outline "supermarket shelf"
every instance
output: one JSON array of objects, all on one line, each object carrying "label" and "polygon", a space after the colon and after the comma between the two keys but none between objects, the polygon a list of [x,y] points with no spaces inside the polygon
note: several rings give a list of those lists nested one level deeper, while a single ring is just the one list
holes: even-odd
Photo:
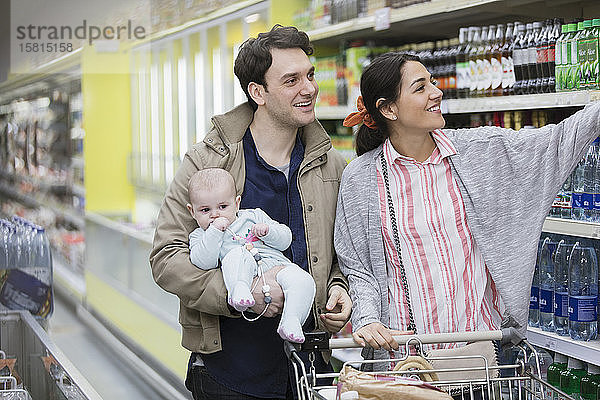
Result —
[{"label": "supermarket shelf", "polygon": [[600,224],[582,221],[554,218],[550,217],[545,220],[543,227],[543,232],[589,238],[596,239],[600,238]]},{"label": "supermarket shelf", "polygon": [[451,114],[475,112],[486,112],[531,109],[583,106],[600,99],[600,91],[595,90],[591,91],[583,91],[552,93],[528,95],[504,96],[467,99],[450,99],[442,101],[442,112]]},{"label": "supermarket shelf", "polygon": [[[392,9],[390,13],[390,23],[395,24],[407,21],[414,20],[424,19],[428,17],[443,20],[449,18],[452,14],[466,9],[477,8],[483,11],[483,5],[494,3],[502,3],[502,0],[458,0],[450,2],[446,0],[434,0],[432,1],[413,5],[396,9]],[[337,40],[348,34],[355,34],[359,37],[358,32],[375,28],[375,18],[373,15],[358,18],[327,26],[309,31],[307,32],[312,42],[328,39],[333,39]]]},{"label": "supermarket shelf", "polygon": [[[441,107],[443,114],[455,114],[475,112],[489,112],[511,110],[517,110],[584,106],[590,103],[600,100],[600,91],[596,90],[584,91],[524,95],[461,99],[450,99],[442,101]],[[354,107],[344,106],[336,106],[334,107],[316,107],[316,114],[319,119],[344,119],[350,112],[355,111]]]},{"label": "supermarket shelf", "polygon": [[529,343],[543,348],[565,354],[585,362],[600,365],[600,341],[592,341],[588,342],[576,341],[564,336],[560,336],[554,333],[545,332],[537,328],[528,328],[527,335],[527,339]]},{"label": "supermarket shelf", "polygon": [[85,197],[85,189],[83,186],[75,184],[73,184],[71,188],[72,194],[81,197]]},{"label": "supermarket shelf", "polygon": [[71,211],[65,209],[58,205],[45,201],[40,200],[32,196],[27,195],[20,192],[4,182],[0,182],[0,193],[3,193],[10,197],[27,206],[34,207],[45,207],[50,209],[57,214],[80,229],[84,229],[85,224],[83,216],[80,216]]}]

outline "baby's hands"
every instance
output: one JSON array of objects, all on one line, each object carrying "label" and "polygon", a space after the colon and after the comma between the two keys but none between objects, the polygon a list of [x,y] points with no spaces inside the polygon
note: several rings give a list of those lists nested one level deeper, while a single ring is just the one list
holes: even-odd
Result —
[{"label": "baby's hands", "polygon": [[251,229],[251,233],[258,237],[261,237],[267,235],[269,231],[269,227],[267,224],[261,223],[257,223],[259,224],[254,224]]},{"label": "baby's hands", "polygon": [[227,218],[223,217],[217,217],[212,223],[213,226],[221,231],[225,231],[225,230],[230,224],[229,220]]}]

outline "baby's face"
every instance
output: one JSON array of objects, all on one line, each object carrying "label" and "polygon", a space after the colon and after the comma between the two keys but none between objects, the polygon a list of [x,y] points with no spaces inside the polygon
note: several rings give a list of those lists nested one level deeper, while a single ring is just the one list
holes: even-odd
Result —
[{"label": "baby's face", "polygon": [[235,220],[239,206],[240,198],[236,196],[233,188],[224,185],[220,187],[196,193],[192,207],[191,214],[201,228],[205,231],[216,218],[223,217],[229,220],[230,225]]}]

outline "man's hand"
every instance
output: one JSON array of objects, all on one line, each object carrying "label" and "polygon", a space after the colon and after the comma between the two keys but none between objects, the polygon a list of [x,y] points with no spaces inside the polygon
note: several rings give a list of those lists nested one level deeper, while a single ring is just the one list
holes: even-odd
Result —
[{"label": "man's hand", "polygon": [[230,224],[229,220],[227,218],[223,217],[217,217],[212,223],[213,226],[217,229],[223,232]]},{"label": "man's hand", "polygon": [[374,349],[382,348],[389,351],[393,350],[397,350],[399,346],[395,339],[393,339],[392,335],[412,334],[414,331],[398,331],[389,329],[379,322],[375,322],[364,326],[355,332],[353,334],[353,338],[356,343],[363,347],[367,344]]},{"label": "man's hand", "polygon": [[[263,316],[268,317],[273,317],[281,313],[283,309],[284,297],[282,289],[278,282],[275,280],[276,274],[285,266],[276,266],[263,273],[267,285],[271,286],[269,292],[272,300],[267,310]],[[264,295],[262,287],[265,283],[263,283],[263,278],[256,276],[251,287],[255,287],[252,293],[255,301],[255,305],[249,309],[251,311],[257,314],[261,314],[265,308]]]},{"label": "man's hand", "polygon": [[320,319],[330,333],[335,333],[342,329],[348,320],[349,319],[352,307],[352,302],[346,290],[339,286],[333,286],[329,291],[329,295],[326,307],[327,312],[320,315]]},{"label": "man's hand", "polygon": [[251,233],[258,237],[261,237],[267,235],[269,231],[269,225],[262,223],[256,223],[258,224],[254,224],[251,228]]}]

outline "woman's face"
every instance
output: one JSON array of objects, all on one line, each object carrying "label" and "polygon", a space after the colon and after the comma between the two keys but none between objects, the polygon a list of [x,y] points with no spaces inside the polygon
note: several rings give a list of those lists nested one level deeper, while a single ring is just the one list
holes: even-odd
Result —
[{"label": "woman's face", "polygon": [[427,70],[420,62],[412,61],[407,61],[403,67],[403,74],[400,93],[398,98],[394,104],[397,108],[397,120],[391,121],[399,130],[417,131],[420,130],[427,132],[442,128],[445,124],[440,108],[443,92],[435,86],[435,81]]}]

